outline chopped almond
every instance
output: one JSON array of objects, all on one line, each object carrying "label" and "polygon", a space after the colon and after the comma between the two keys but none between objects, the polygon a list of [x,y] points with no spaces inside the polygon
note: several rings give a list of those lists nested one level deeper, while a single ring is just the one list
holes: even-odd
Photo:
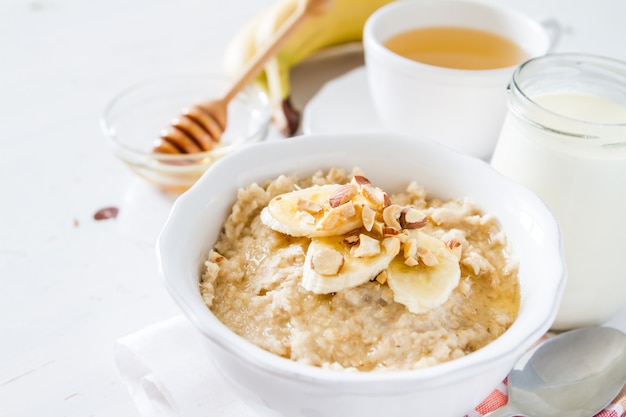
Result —
[{"label": "chopped almond", "polygon": [[355,234],[345,235],[344,242],[348,245],[354,245],[358,243],[359,243],[359,236]]},{"label": "chopped almond", "polygon": [[395,235],[398,238],[402,244],[406,243],[407,240],[411,238],[410,237],[406,230],[401,230],[399,234]]},{"label": "chopped almond", "polygon": [[438,265],[439,262],[436,256],[428,249],[424,247],[420,247],[417,249],[419,261],[420,260],[424,265],[431,267]]},{"label": "chopped almond", "polygon": [[328,275],[330,276],[338,274],[344,263],[344,258],[342,254],[332,249],[324,248],[313,255],[311,259],[311,269],[322,275]]},{"label": "chopped almond", "polygon": [[311,225],[315,224],[315,217],[310,213],[306,211],[298,211],[295,216],[297,220],[305,224],[309,224]]},{"label": "chopped almond", "polygon": [[377,208],[382,206],[384,199],[383,192],[379,189],[375,187],[370,184],[363,184],[361,187],[361,193],[365,198],[373,207]]},{"label": "chopped almond", "polygon": [[382,236],[384,235],[384,228],[385,226],[383,222],[379,221],[375,221],[373,225],[372,230],[375,234]]},{"label": "chopped almond", "polygon": [[424,227],[428,221],[427,215],[413,207],[405,207],[402,211],[399,217],[399,223],[403,229],[415,229]]},{"label": "chopped almond", "polygon": [[396,237],[386,237],[381,243],[381,244],[385,249],[386,252],[390,254],[396,255],[399,253],[401,245],[400,240]]},{"label": "chopped almond", "polygon": [[368,236],[364,234],[359,234],[359,242],[358,246],[352,247],[350,251],[352,256],[357,257],[370,257],[378,255],[381,253],[380,243],[378,240]]},{"label": "chopped almond", "polygon": [[368,232],[371,231],[374,225],[376,218],[376,211],[371,208],[372,207],[367,206],[363,206],[361,214],[362,219],[364,227]]},{"label": "chopped almond", "polygon": [[334,208],[330,209],[318,223],[315,229],[320,230],[331,231],[338,227],[341,223],[356,216],[357,212],[355,207],[352,201],[348,201],[348,202],[344,204]]},{"label": "chopped almond", "polygon": [[387,193],[383,193],[383,208],[385,208],[391,205],[391,200],[388,194]]},{"label": "chopped almond", "polygon": [[401,230],[397,229],[393,227],[385,226],[383,224],[383,235],[386,236],[398,236],[402,234]]},{"label": "chopped almond", "polygon": [[349,200],[349,201],[332,209],[334,211],[335,211],[345,219],[353,218],[356,214],[356,209],[353,202]]},{"label": "chopped almond", "polygon": [[371,184],[370,180],[363,176],[357,175],[355,175],[352,180],[352,182],[358,185],[367,185]]},{"label": "chopped almond", "polygon": [[383,219],[386,225],[393,228],[399,230],[402,228],[399,219],[401,214],[404,208],[398,205],[393,204],[383,209]]},{"label": "chopped almond", "polygon": [[404,242],[403,249],[403,253],[405,258],[416,258],[417,254],[418,247],[417,240],[414,238],[409,238]]},{"label": "chopped almond", "polygon": [[338,226],[342,219],[342,216],[335,210],[329,210],[324,216],[318,223],[315,228],[318,230],[327,230],[329,231],[334,229]]},{"label": "chopped almond", "polygon": [[446,242],[445,242],[447,247],[451,250],[456,257],[460,260],[462,255],[462,243],[455,239],[451,239]]},{"label": "chopped almond", "polygon": [[323,206],[315,201],[298,198],[297,204],[296,206],[299,211],[305,211],[309,213],[317,213],[323,210]]},{"label": "chopped almond", "polygon": [[385,284],[386,283],[388,278],[388,274],[386,270],[384,270],[378,274],[375,278],[375,280],[381,284]]},{"label": "chopped almond", "polygon": [[336,189],[329,197],[329,203],[332,208],[337,207],[350,201],[354,197],[358,194],[358,187],[354,184],[350,183],[342,186]]},{"label": "chopped almond", "polygon": [[411,267],[419,265],[419,261],[415,258],[411,257],[405,259],[404,264]]}]

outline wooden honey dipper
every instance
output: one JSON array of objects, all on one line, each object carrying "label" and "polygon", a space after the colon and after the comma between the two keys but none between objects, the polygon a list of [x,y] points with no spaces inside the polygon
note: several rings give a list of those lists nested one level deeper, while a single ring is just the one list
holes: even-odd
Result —
[{"label": "wooden honey dipper", "polygon": [[309,16],[321,15],[326,12],[332,7],[334,0],[300,0],[295,11],[277,31],[272,39],[255,55],[232,85],[221,98],[199,103],[181,113],[180,117],[174,119],[168,129],[163,132],[153,149],[154,153],[180,154],[201,152],[210,150],[219,142],[227,124],[227,108],[230,101],[263,70],[265,63],[278,52],[280,48]]}]

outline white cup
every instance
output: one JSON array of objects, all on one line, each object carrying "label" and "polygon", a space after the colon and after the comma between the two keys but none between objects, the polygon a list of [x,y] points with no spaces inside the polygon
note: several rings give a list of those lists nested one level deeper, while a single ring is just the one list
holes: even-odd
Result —
[{"label": "white cup", "polygon": [[547,54],[557,41],[560,30],[554,19],[541,22],[510,8],[465,0],[404,0],[387,4],[372,14],[365,24],[363,35],[366,69],[368,76],[370,92],[377,112],[386,129],[396,133],[417,135],[430,138],[458,151],[484,159],[489,159],[494,147],[507,110],[506,104],[507,96],[506,89],[514,70],[521,62],[508,67],[491,69],[456,69],[424,64],[392,52],[384,44],[390,37],[413,29],[442,26],[457,27],[482,30],[506,38],[519,46],[529,58]]}]

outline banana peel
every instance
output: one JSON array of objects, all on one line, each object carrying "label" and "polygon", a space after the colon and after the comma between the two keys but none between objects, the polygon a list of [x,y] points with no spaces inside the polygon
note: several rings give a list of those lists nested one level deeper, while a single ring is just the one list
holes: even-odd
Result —
[{"label": "banana peel", "polygon": [[[295,135],[300,123],[300,113],[291,102],[291,87],[290,70],[312,55],[324,49],[354,42],[361,42],[363,29],[366,20],[374,11],[393,0],[336,0],[330,10],[322,15],[311,17],[304,22],[274,57],[269,60],[260,76],[255,80],[255,84],[267,92],[272,106],[273,122],[280,132],[287,136]],[[299,0],[280,0],[256,16],[239,31],[227,46],[223,59],[223,66],[226,73],[234,76],[242,70],[246,64],[297,8]]]}]

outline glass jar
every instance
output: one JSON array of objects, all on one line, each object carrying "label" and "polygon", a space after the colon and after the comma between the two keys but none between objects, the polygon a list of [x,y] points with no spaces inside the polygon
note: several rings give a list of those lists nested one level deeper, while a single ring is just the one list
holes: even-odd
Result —
[{"label": "glass jar", "polygon": [[541,197],[557,218],[561,226],[568,276],[564,297],[553,329],[564,329],[601,324],[612,317],[626,302],[626,202],[626,62],[598,56],[577,54],[552,54],[527,61],[516,70],[509,86],[508,112],[491,160],[492,166],[505,175],[525,185]]}]

